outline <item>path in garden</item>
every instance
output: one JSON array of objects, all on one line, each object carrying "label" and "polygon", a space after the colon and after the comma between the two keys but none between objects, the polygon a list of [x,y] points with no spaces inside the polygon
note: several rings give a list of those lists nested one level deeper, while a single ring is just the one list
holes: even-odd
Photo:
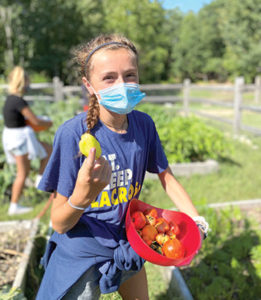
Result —
[{"label": "path in garden", "polygon": [[216,208],[223,208],[229,206],[238,206],[241,210],[243,212],[247,215],[246,216],[256,221],[260,226],[261,229],[261,199],[251,199],[249,200],[244,200],[229,202],[222,203],[218,203],[210,204],[209,207]]}]

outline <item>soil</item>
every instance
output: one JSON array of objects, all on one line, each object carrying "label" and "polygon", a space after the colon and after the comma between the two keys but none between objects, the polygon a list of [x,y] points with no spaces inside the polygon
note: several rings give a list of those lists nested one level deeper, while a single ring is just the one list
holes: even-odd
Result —
[{"label": "soil", "polygon": [[0,237],[0,288],[5,285],[12,284],[14,280],[20,263],[23,257],[23,252],[28,239],[30,233],[30,229],[23,228],[19,229],[15,228],[6,232],[1,232]]}]

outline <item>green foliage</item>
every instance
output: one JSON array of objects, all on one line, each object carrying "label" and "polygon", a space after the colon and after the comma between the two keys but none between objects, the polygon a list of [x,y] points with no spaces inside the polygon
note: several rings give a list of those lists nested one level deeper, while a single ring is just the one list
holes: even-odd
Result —
[{"label": "green foliage", "polygon": [[237,0],[227,1],[219,0],[224,3],[224,4],[219,14],[220,18],[219,27],[222,33],[222,38],[226,47],[223,64],[225,68],[230,74],[237,75],[244,75],[248,81],[251,81],[256,74],[260,73],[260,66],[261,56],[260,45],[261,31],[260,24],[261,2],[257,0],[235,1]]},{"label": "green foliage", "polygon": [[44,72],[34,72],[29,74],[30,76],[30,82],[33,83],[37,83],[50,82],[52,79],[47,76]]},{"label": "green foliage", "polygon": [[154,120],[164,149],[170,163],[181,162],[204,161],[208,159],[219,159],[220,157],[229,155],[232,150],[232,145],[220,130],[214,128],[209,126],[203,121],[195,116],[185,117],[178,116],[173,115],[174,109],[167,109],[163,106],[149,104],[145,104],[139,108],[139,109],[150,114],[150,115]]},{"label": "green foliage", "polygon": [[8,286],[4,286],[0,291],[0,299],[3,300],[26,300],[26,299],[20,289],[13,289]]},{"label": "green foliage", "polygon": [[228,154],[229,144],[222,132],[206,125],[203,121],[193,116],[185,118],[181,116],[174,118],[163,127],[159,127],[158,130],[162,143],[170,162],[204,161],[208,159],[217,159],[221,156],[224,156]]},{"label": "green foliage", "polygon": [[[258,259],[261,254],[259,245],[261,236],[260,232],[254,222],[255,221],[248,218],[236,208],[236,210],[232,207],[218,211],[214,211],[205,208],[203,213],[208,220],[212,230],[207,238],[204,242],[202,248],[197,257],[193,261],[189,268],[183,268],[182,273],[193,296],[197,299],[256,299],[261,292],[261,284],[260,267]],[[239,216],[238,221],[233,215]]]},{"label": "green foliage", "polygon": [[189,76],[192,80],[202,80],[215,79],[221,81],[232,79],[236,76],[243,75],[247,81],[253,81],[254,77],[260,73],[261,50],[260,43],[261,32],[260,25],[260,19],[261,7],[260,0],[232,1],[216,0],[206,5],[197,13],[190,12],[183,14],[178,9],[168,10],[164,9],[162,1],[136,0],[131,1],[103,0],[94,1],[88,0],[65,1],[57,0],[49,1],[45,0],[1,1],[0,10],[0,40],[4,42],[0,43],[0,73],[7,75],[14,64],[20,64],[35,72],[43,72],[50,78],[57,75],[67,83],[77,83],[78,76],[71,58],[71,50],[77,45],[88,40],[101,33],[119,32],[127,36],[136,44],[140,54],[140,66],[141,82],[178,82]]}]

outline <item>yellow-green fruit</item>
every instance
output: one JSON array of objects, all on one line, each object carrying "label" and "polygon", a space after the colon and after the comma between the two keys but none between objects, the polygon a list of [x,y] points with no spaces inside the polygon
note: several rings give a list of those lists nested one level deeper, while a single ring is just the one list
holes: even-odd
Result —
[{"label": "yellow-green fruit", "polygon": [[98,159],[101,155],[102,151],[100,145],[100,144],[96,138],[92,135],[88,133],[84,133],[81,137],[81,139],[79,143],[80,152],[87,157],[89,154],[91,148],[96,148],[96,159]]}]

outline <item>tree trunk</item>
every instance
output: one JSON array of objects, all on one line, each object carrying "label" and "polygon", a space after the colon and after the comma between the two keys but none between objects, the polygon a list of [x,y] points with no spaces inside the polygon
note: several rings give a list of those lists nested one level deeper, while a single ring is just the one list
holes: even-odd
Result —
[{"label": "tree trunk", "polygon": [[6,44],[7,46],[5,58],[6,68],[8,70],[12,69],[14,65],[13,42],[12,44],[12,29],[11,25],[12,21],[12,7],[10,6],[6,7],[0,6],[0,15],[2,23],[4,27],[6,38]]}]

